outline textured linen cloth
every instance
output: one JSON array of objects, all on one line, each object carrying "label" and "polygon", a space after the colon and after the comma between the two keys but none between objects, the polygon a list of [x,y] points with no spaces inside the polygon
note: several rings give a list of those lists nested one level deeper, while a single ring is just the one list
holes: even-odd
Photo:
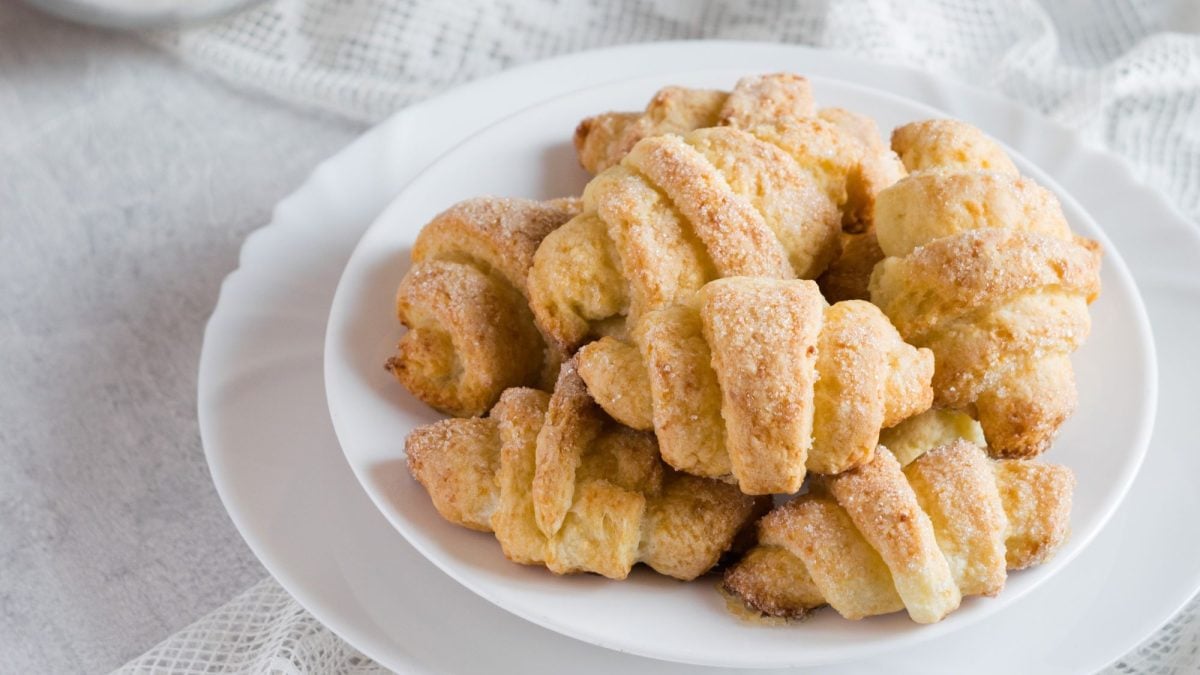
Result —
[{"label": "textured linen cloth", "polygon": [[[1108,0],[1008,1],[960,0],[829,0],[741,3],[636,0],[579,2],[532,0],[456,3],[427,0],[277,0],[216,24],[180,32],[158,32],[146,36],[191,63],[245,87],[363,121],[377,121],[401,107],[457,84],[522,63],[578,50],[631,42],[695,38],[749,39],[799,43],[848,52],[884,63],[911,65],[1001,92],[1081,132],[1088,142],[1104,146],[1128,158],[1141,178],[1162,190],[1187,215],[1200,221],[1200,3],[1193,0],[1166,2]],[[123,667],[123,673],[184,672],[374,673],[384,670],[332,635],[269,578]],[[1200,673],[1200,601],[1195,600],[1165,627],[1108,670],[1123,673]]]},{"label": "textured linen cloth", "polygon": [[623,43],[696,38],[740,39],[799,43],[843,51],[884,63],[909,65],[972,83],[1016,99],[1081,132],[1089,143],[1104,145],[1131,160],[1142,178],[1164,190],[1188,215],[1200,218],[1200,2],[1193,0],[1048,0],[1044,5],[1032,0],[821,0],[746,3],[645,0],[439,2],[435,0],[275,0],[213,27],[150,36],[194,64],[244,85],[361,120],[378,121],[399,108],[458,84],[519,64],[565,53]]}]

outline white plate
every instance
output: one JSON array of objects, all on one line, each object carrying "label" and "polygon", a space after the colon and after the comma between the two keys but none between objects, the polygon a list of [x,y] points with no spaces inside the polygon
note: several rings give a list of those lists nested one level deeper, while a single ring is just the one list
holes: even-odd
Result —
[{"label": "white plate", "polygon": [[211,20],[233,13],[261,0],[25,0],[44,11],[66,19],[111,28],[127,29],[177,26]]},{"label": "white plate", "polygon": [[[602,646],[661,659],[706,665],[759,667],[809,665],[840,661],[946,634],[1001,609],[1061,569],[1092,540],[1114,510],[1138,471],[1150,433],[1157,384],[1148,319],[1120,254],[1106,241],[1102,296],[1093,305],[1094,329],[1086,345],[1075,356],[1081,403],[1046,458],[1073,467],[1077,477],[1070,540],[1051,563],[1010,576],[1005,591],[995,598],[972,598],[937,626],[917,626],[902,613],[849,623],[830,611],[819,612],[801,625],[772,629],[742,621],[730,614],[711,583],[679,584],[640,568],[623,584],[588,575],[564,578],[506,561],[493,538],[445,522],[404,466],[403,440],[414,427],[443,417],[412,397],[382,367],[402,332],[394,313],[395,290],[409,266],[409,252],[421,227],[450,204],[475,195],[492,194],[546,198],[581,193],[587,177],[579,167],[569,137],[580,118],[610,109],[640,109],[660,87],[673,84],[702,88],[730,88],[747,72],[723,70],[662,75],[596,86],[532,106],[493,125],[454,148],[408,186],[364,235],[345,269],[331,311],[325,351],[326,388],[333,424],[349,463],[368,494],[397,530],[443,571],[490,601],[537,624]],[[812,78],[817,102],[872,114],[884,130],[944,113],[899,97],[834,80]],[[1103,240],[1103,234],[1085,212],[1046,176],[1017,155],[1020,170],[1058,193],[1074,231]]]},{"label": "white plate", "polygon": [[[1107,155],[1084,148],[1066,131],[1004,100],[905,69],[864,64],[848,57],[794,47],[731,43],[682,43],[631,47],[569,57],[502,74],[409,110],[373,131],[323,167],[276,211],[275,225],[252,236],[243,253],[243,268],[229,278],[206,335],[200,382],[201,427],[215,483],[235,522],[268,569],[317,617],[376,660],[403,672],[555,671],[568,662],[576,672],[689,672],[681,668],[596,649],[508,617],[441,575],[397,536],[355,484],[323,415],[323,389],[319,365],[327,307],[341,266],[366,225],[425,162],[458,140],[538,94],[553,95],[583,85],[648,73],[728,66],[748,71],[786,69],[846,79],[930,101],[954,116],[977,120],[986,131],[1011,143],[1054,176],[1098,218],[1138,276],[1153,322],[1171,328],[1156,337],[1164,364],[1162,410],[1146,463],[1125,505],[1093,545],[1060,575],[1006,611],[943,639],[821,672],[869,672],[885,667],[894,672],[1009,672],[1023,668],[1044,672],[1092,671],[1124,653],[1176,611],[1200,585],[1200,539],[1181,535],[1175,524],[1200,518],[1200,498],[1191,487],[1200,460],[1191,448],[1189,388],[1200,372],[1189,351],[1200,335],[1200,288],[1189,272],[1200,262],[1200,237],[1159,196],[1134,181],[1122,163]],[[422,133],[434,119],[452,122],[463,134],[450,139]]]}]

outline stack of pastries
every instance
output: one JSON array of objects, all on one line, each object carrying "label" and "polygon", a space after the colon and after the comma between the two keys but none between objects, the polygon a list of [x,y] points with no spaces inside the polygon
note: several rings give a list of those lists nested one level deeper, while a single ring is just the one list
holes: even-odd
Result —
[{"label": "stack of pastries", "polygon": [[541,202],[488,196],[452,206],[421,230],[395,306],[405,331],[387,367],[413,395],[453,417],[412,431],[405,444],[409,470],[447,521],[495,535],[506,558],[561,574],[587,572],[623,580],[637,563],[684,581],[723,568],[723,591],[759,614],[795,618],[826,605],[850,619],[906,610],[917,623],[938,622],[968,596],[1000,593],[1008,572],[1047,561],[1068,537],[1073,476],[1068,468],[1036,460],[1076,405],[1071,355],[1090,332],[1088,306],[1099,294],[1100,247],[1072,233],[1053,194],[1020,174],[1000,145],[964,122],[928,119],[899,127],[886,144],[870,117],[839,108],[816,108],[808,81],[794,74],[744,77],[731,92],[666,87],[640,112],[607,113],[581,121],[573,138],[581,163],[593,176],[580,197]]}]

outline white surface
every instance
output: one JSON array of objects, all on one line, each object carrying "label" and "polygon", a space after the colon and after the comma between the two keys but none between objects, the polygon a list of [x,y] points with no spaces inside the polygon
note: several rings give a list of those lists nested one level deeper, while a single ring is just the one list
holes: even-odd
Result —
[{"label": "white surface", "polygon": [[125,29],[184,25],[229,14],[261,0],[24,0],[42,10],[69,20],[106,27]]},{"label": "white surface", "polygon": [[[462,142],[414,180],[365,234],[345,269],[331,311],[325,349],[325,382],[333,425],[352,469],[374,503],[415,548],[452,577],[499,606],[547,628],[619,651],[702,665],[774,667],[845,661],[948,634],[998,611],[1062,569],[1094,538],[1132,484],[1149,439],[1157,386],[1153,348],[1143,307],[1118,251],[1106,240],[1102,296],[1091,308],[1095,330],[1074,358],[1081,397],[1079,408],[1044,459],[1072,467],[1077,477],[1070,539],[1052,562],[1012,576],[998,598],[969,598],[960,609],[935,626],[919,626],[902,613],[851,623],[830,612],[818,612],[796,630],[765,630],[732,617],[711,583],[680,584],[640,568],[623,584],[590,575],[559,578],[540,568],[513,565],[503,557],[493,538],[446,523],[405,468],[403,440],[413,428],[442,417],[411,396],[382,367],[403,331],[394,315],[395,291],[408,267],[409,253],[420,228],[449,205],[480,193],[548,198],[581,193],[585,181],[569,139],[579,119],[602,110],[639,108],[661,87],[673,84],[703,88],[731,88],[747,71],[672,72],[596,86],[530,106]],[[872,115],[883,129],[943,114],[920,104],[836,80],[813,78],[816,101],[823,106],[840,106]],[[1021,170],[1059,194],[1074,231],[1104,240],[1091,218],[1035,167],[1016,156]],[[574,70],[564,67],[530,74],[535,84],[515,83],[519,89],[567,90],[578,85]],[[674,44],[670,59],[677,64],[697,61],[708,51],[735,50],[702,43]],[[792,50],[785,61],[798,72],[812,72],[817,56]],[[871,66],[841,61],[838,77],[852,82]],[[1034,147],[1060,138],[1033,128],[1024,142]],[[425,132],[440,136],[453,132],[434,123]],[[367,180],[370,168],[345,180]],[[468,107],[487,106],[481,98]]]},{"label": "white surface", "polygon": [[236,92],[136,39],[65,24],[17,2],[0,1],[0,674],[101,673],[116,667],[228,600],[267,574],[233,527],[213,488],[197,431],[195,381],[204,326],[245,236],[268,220],[275,203],[298,185],[317,163],[363,132],[356,126]]},{"label": "white surface", "polygon": [[[322,421],[321,330],[339,269],[361,231],[417,169],[397,160],[430,158],[437,145],[453,143],[420,133],[431,120],[451,116],[465,134],[509,110],[501,97],[488,111],[466,109],[469,97],[505,92],[518,100],[523,96],[511,73],[402,113],[323,166],[300,191],[280,205],[275,224],[250,239],[243,255],[244,268],[229,278],[207,334],[202,368],[201,423],[219,491],[257,555],[309,610],[371,656],[404,672],[555,671],[568,662],[579,672],[683,672],[687,669],[592,648],[509,617],[438,573],[398,537],[361,491],[338,452],[331,427]],[[923,99],[955,116],[977,120],[985,130],[1013,144],[1056,179],[1090,211],[1126,257],[1146,297],[1152,323],[1170,327],[1156,336],[1159,357],[1164,363],[1160,417],[1146,462],[1125,504],[1099,538],[1061,574],[1002,613],[945,639],[888,654],[878,663],[860,663],[844,670],[1016,672],[1076,672],[1096,669],[1117,658],[1179,609],[1200,582],[1200,539],[1180,535],[1177,525],[1200,518],[1200,496],[1191,488],[1200,460],[1191,449],[1189,388],[1200,366],[1188,355],[1200,333],[1200,319],[1192,308],[1200,293],[1192,271],[1200,260],[1200,236],[1155,194],[1135,184],[1119,160],[1078,147],[1067,133],[1005,101],[903,69],[876,68],[863,71],[866,85]],[[531,69],[570,68],[584,84],[618,72],[646,74],[650,62],[666,71],[726,66],[762,70],[805,54],[782,47],[741,45],[685,63],[670,63],[670,48],[636,48],[605,55],[601,64],[588,55]],[[843,58],[822,54],[809,72],[835,76],[844,70]],[[364,167],[378,167],[378,181],[345,181]],[[178,654],[178,645],[168,641],[150,657]],[[1029,137],[1047,141],[1026,148]]]}]

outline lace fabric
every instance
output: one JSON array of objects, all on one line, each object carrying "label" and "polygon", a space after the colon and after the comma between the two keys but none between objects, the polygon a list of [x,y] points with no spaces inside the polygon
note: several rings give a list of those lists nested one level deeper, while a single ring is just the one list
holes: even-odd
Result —
[{"label": "lace fabric", "polygon": [[798,43],[843,51],[884,63],[909,65],[986,87],[1022,102],[1079,131],[1090,142],[1108,147],[1131,160],[1141,178],[1163,190],[1187,215],[1200,220],[1200,94],[1200,14],[1193,0],[1059,0],[1043,4],[1030,0],[820,0],[743,3],[648,0],[589,1],[498,0],[482,3],[449,3],[432,0],[275,0],[217,24],[189,30],[151,33],[148,37],[196,66],[253,89],[362,121],[377,121],[404,106],[459,84],[512,66],[570,52],[624,43],[695,38],[742,39]]}]

